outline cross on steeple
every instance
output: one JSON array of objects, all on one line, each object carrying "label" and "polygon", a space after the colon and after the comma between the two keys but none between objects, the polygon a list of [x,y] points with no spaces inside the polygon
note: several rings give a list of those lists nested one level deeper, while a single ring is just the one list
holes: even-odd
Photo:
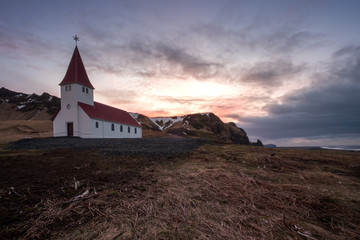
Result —
[{"label": "cross on steeple", "polygon": [[74,37],[73,35],[73,39],[76,43],[76,47],[77,46],[77,42],[80,41],[78,36],[76,34]]}]

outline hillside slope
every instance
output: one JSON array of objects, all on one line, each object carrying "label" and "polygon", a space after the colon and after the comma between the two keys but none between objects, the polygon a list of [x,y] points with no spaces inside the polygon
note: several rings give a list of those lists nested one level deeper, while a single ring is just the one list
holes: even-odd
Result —
[{"label": "hillside slope", "polygon": [[32,94],[27,94],[19,92],[15,92],[2,87],[0,90],[0,121],[17,120],[49,120],[53,118],[53,117],[60,108],[60,99],[47,93],[43,93],[42,95]]}]

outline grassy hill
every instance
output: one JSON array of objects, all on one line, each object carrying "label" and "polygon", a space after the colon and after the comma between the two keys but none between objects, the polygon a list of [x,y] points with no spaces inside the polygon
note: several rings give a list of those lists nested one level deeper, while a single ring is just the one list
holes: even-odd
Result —
[{"label": "grassy hill", "polygon": [[[0,239],[22,238],[27,239],[204,239],[358,239],[360,234],[360,153],[328,150],[271,149],[251,146],[226,144],[222,145],[208,143],[181,155],[168,156],[134,154],[130,155],[107,154],[97,148],[85,149],[76,149],[72,148],[51,150],[21,149],[12,150],[3,145],[0,151]],[[158,142],[157,148],[161,149],[174,139],[161,139],[153,139]],[[149,150],[145,144],[142,149]]]}]

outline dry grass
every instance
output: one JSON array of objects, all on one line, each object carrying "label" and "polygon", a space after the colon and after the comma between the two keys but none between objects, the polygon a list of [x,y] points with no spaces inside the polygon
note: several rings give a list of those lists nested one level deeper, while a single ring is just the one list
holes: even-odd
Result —
[{"label": "dry grass", "polygon": [[24,138],[50,137],[52,136],[52,121],[50,120],[35,121],[21,120],[14,120],[10,121],[0,121],[0,143],[5,143],[18,140]]},{"label": "dry grass", "polygon": [[[44,172],[61,164],[51,175],[53,183],[41,185],[44,191],[34,204],[25,205],[32,208],[21,220],[7,226],[13,231],[1,231],[6,236],[16,236],[25,239],[45,238],[60,239],[360,239],[360,154],[353,152],[318,150],[314,151],[306,150],[272,149],[234,145],[207,145],[201,147],[190,155],[164,160],[144,158],[110,157],[87,151],[62,151],[22,153],[18,153],[21,157],[16,157],[10,152],[1,152],[1,164],[11,164],[11,160],[3,160],[11,157],[27,163],[31,158],[34,173],[47,179]],[[19,184],[14,189],[20,195],[10,194],[13,200],[20,198],[25,201],[38,183],[26,186]],[[74,191],[74,180],[81,183],[80,188]],[[2,196],[9,191],[2,183]],[[88,194],[84,194],[85,190],[90,190]],[[51,165],[47,168],[46,161]]]}]

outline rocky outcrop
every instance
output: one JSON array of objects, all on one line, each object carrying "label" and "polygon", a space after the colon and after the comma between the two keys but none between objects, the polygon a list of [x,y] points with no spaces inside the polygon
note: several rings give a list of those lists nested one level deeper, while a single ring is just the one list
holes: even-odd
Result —
[{"label": "rocky outcrop", "polygon": [[257,138],[257,142],[251,144],[251,145],[256,146],[264,147],[263,143],[258,139]]}]

